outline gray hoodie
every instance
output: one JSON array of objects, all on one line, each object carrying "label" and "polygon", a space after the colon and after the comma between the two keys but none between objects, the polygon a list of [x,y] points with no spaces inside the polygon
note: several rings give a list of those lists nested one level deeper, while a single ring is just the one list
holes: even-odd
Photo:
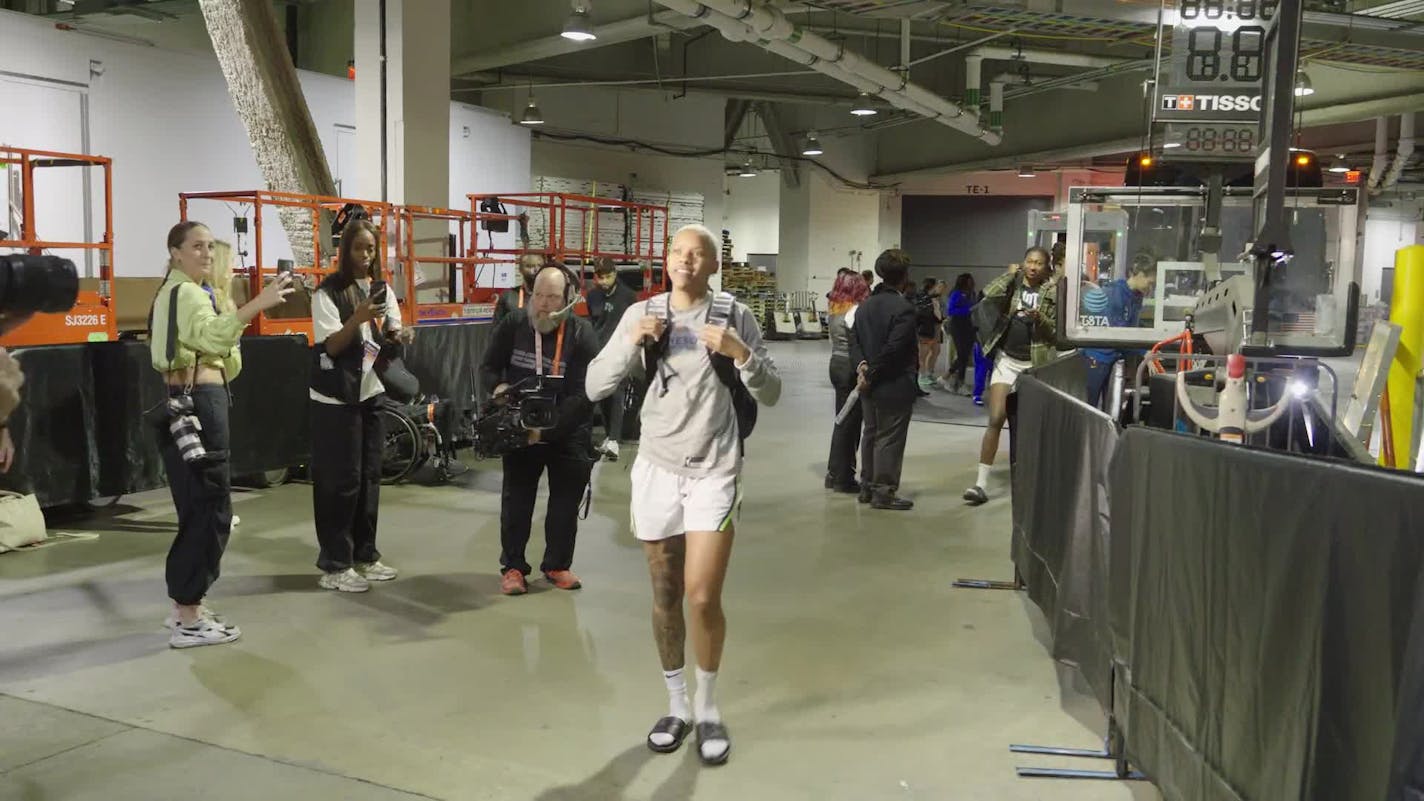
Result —
[{"label": "gray hoodie", "polygon": [[[698,339],[706,322],[712,296],[711,292],[700,302],[685,310],[672,309],[671,331],[664,365],[651,383],[642,406],[639,456],[673,473],[690,477],[736,474],[741,468],[741,451],[730,390],[717,378],[708,350]],[[586,395],[594,403],[614,393],[625,376],[642,374],[643,349],[629,341],[633,330],[647,314],[647,301],[640,301],[628,309],[610,340],[587,369]],[[755,400],[769,407],[779,400],[781,379],[766,351],[756,319],[746,306],[736,302],[729,323],[753,353],[746,363],[738,367],[742,379]]]}]

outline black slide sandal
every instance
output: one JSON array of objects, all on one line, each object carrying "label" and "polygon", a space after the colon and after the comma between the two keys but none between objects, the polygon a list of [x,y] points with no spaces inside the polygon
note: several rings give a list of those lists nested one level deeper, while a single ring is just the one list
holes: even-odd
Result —
[{"label": "black slide sandal", "polygon": [[[722,723],[698,722],[696,728],[698,747],[698,755],[704,765],[709,766],[721,765],[727,762],[731,751],[731,740],[727,729]],[[728,743],[728,747],[719,757],[709,758],[704,755],[701,748],[702,742],[712,740],[722,740]]]},{"label": "black slide sandal", "polygon": [[[673,716],[667,716],[659,719],[649,733],[647,744],[652,751],[659,753],[672,753],[678,750],[684,741],[690,725],[680,718]],[[654,743],[651,738],[653,734],[667,734],[673,736],[673,742],[666,745],[659,745]]]}]

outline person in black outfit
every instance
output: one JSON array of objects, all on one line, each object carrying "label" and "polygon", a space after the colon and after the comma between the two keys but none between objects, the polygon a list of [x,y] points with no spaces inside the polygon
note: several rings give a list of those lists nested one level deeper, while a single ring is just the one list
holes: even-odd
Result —
[{"label": "person in black outfit", "polygon": [[383,563],[376,544],[385,433],[379,411],[386,398],[386,389],[375,369],[376,355],[389,343],[409,344],[415,331],[403,326],[398,304],[381,275],[379,229],[366,219],[349,222],[341,234],[337,271],[325,277],[312,297],[313,345],[309,387],[312,445],[311,472],[315,526],[319,545],[317,567],[322,570],[320,588],[348,592],[368,592],[371,583],[395,579],[399,571]]},{"label": "person in black outfit", "polygon": [[862,476],[869,480],[861,486],[859,500],[875,508],[902,511],[911,509],[914,502],[897,496],[912,409],[918,394],[918,346],[916,334],[916,309],[904,295],[911,289],[908,254],[897,249],[883,251],[876,261],[875,271],[881,280],[867,300],[858,307],[851,331],[851,359],[857,364],[864,422],[862,441]]},{"label": "person in black outfit", "polygon": [[481,367],[482,386],[494,386],[493,395],[499,398],[517,383],[538,376],[560,377],[556,424],[550,429],[529,431],[529,445],[504,456],[501,516],[501,592],[511,596],[528,592],[526,577],[533,570],[525,558],[540,478],[548,470],[549,496],[545,519],[546,546],[540,570],[555,587],[568,590],[578,589],[582,584],[572,570],[578,512],[592,471],[591,406],[584,387],[588,364],[598,355],[597,338],[588,322],[568,312],[577,297],[573,277],[560,266],[547,266],[538,273],[527,307],[514,310],[495,327]]},{"label": "person in black outfit", "polygon": [[529,253],[520,257],[518,267],[522,280],[520,285],[505,291],[498,297],[492,319],[493,323],[498,324],[514,310],[525,308],[532,293],[535,277],[545,266],[552,263],[541,254]]},{"label": "person in black outfit", "polygon": [[950,382],[949,389],[954,394],[965,394],[965,371],[972,357],[975,343],[975,330],[972,318],[972,310],[976,300],[974,279],[972,274],[966,272],[959,275],[950,294],[946,311],[949,332],[954,344],[954,359],[949,369]]},{"label": "person in black outfit", "polygon": [[[637,302],[636,292],[618,280],[616,267],[611,259],[604,257],[597,261],[595,267],[595,287],[588,292],[587,304],[591,321],[597,334],[600,351],[612,337],[627,309]],[[614,392],[599,404],[604,420],[605,438],[599,449],[611,462],[619,458],[619,442],[621,438],[625,411],[625,385]]]}]

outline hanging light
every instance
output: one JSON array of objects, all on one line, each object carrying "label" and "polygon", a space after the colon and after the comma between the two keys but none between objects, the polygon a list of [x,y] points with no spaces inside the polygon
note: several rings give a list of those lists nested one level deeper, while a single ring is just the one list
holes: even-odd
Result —
[{"label": "hanging light", "polygon": [[850,113],[856,116],[868,116],[875,115],[879,112],[870,102],[870,97],[868,93],[862,92],[853,106]]},{"label": "hanging light", "polygon": [[1037,176],[1032,166],[1021,166],[1018,170],[1018,177],[1023,178],[1032,178]]},{"label": "hanging light", "polygon": [[738,177],[745,178],[749,178],[756,177],[758,173],[752,163],[751,159],[747,158],[739,170]]},{"label": "hanging light", "polygon": [[1335,159],[1328,171],[1332,173],[1348,173],[1350,170],[1345,155],[1340,154]]},{"label": "hanging light", "polygon": [[579,42],[593,41],[597,38],[592,26],[588,0],[575,0],[572,11],[566,20],[561,34],[564,38]]},{"label": "hanging light", "polygon": [[1307,73],[1302,69],[1297,72],[1294,90],[1294,95],[1298,97],[1311,96],[1315,91],[1311,81]]},{"label": "hanging light", "polygon": [[530,126],[544,124],[545,120],[532,94],[531,95],[527,105],[523,111],[519,120],[519,124]]},{"label": "hanging light", "polygon": [[823,150],[820,143],[817,138],[815,132],[809,132],[802,153],[805,156],[818,156],[823,154]]}]

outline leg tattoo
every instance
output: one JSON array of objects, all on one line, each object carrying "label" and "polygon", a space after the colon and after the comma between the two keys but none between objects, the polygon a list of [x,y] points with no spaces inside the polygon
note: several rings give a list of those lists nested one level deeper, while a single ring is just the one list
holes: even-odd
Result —
[{"label": "leg tattoo", "polygon": [[653,589],[653,630],[662,666],[665,672],[683,668],[686,627],[683,614],[684,570],[686,548],[685,537],[678,536],[666,540],[644,543]]}]

